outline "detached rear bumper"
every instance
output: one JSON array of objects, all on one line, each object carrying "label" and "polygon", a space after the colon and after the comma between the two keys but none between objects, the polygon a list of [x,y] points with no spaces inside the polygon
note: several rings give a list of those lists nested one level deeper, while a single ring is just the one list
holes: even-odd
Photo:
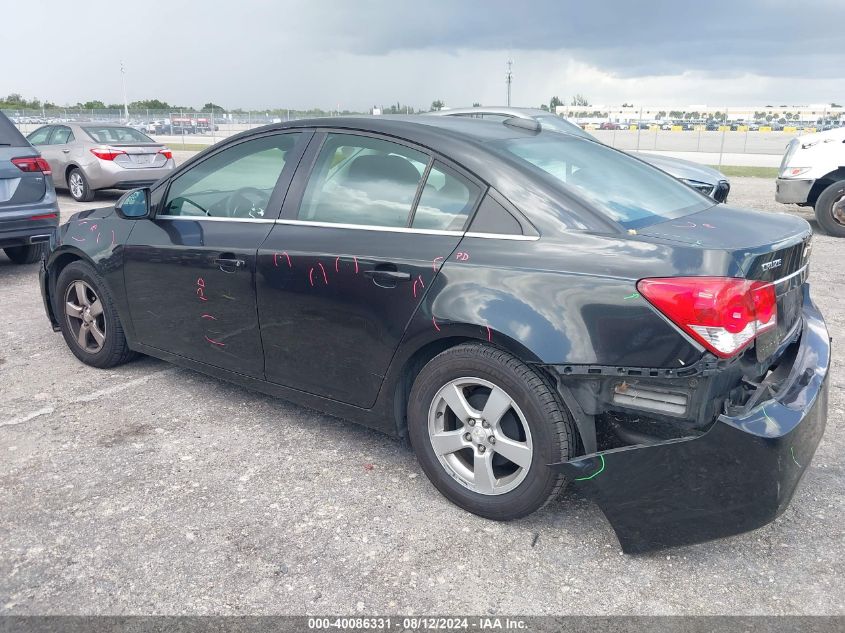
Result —
[{"label": "detached rear bumper", "polygon": [[572,477],[574,485],[594,500],[606,515],[626,554],[706,541],[755,529],[772,521],[785,510],[823,435],[827,415],[828,399],[827,375],[830,361],[830,341],[824,320],[811,300],[805,285],[803,310],[804,328],[792,369],[777,391],[777,396],[736,417],[721,415],[705,435],[646,446],[632,446],[586,456],[550,466]]}]

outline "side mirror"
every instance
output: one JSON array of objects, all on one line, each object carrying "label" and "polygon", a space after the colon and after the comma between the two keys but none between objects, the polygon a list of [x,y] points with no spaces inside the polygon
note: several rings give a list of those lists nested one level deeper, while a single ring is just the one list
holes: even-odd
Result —
[{"label": "side mirror", "polygon": [[118,201],[115,206],[115,210],[120,217],[124,219],[140,219],[149,217],[150,211],[150,188],[139,188],[126,193]]}]

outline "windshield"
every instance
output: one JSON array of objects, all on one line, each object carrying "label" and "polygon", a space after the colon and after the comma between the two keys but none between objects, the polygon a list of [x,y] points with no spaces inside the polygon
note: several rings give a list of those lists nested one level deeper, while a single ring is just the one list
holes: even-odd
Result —
[{"label": "windshield", "polygon": [[586,132],[580,127],[560,117],[551,115],[539,116],[534,118],[541,124],[541,128],[545,130],[549,130],[557,132],[563,132],[594,140],[593,136]]},{"label": "windshield", "polygon": [[570,135],[541,133],[533,138],[519,138],[495,142],[490,145],[529,166],[532,170],[549,175],[595,206],[599,211],[627,228],[637,228],[699,212],[714,205],[713,201],[668,175],[632,157],[597,143]]},{"label": "windshield", "polygon": [[100,143],[108,144],[113,143],[155,143],[154,140],[139,131],[129,127],[101,126],[103,127],[89,126],[85,126],[85,131],[92,139]]}]

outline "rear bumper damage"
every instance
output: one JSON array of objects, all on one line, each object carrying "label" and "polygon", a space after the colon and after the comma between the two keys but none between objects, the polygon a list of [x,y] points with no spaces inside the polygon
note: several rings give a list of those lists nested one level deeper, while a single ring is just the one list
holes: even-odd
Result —
[{"label": "rear bumper damage", "polygon": [[680,438],[647,445],[635,445],[594,453],[549,466],[570,476],[573,486],[597,503],[615,531],[624,552],[633,553],[706,541],[752,530],[771,522],[785,510],[823,435],[827,414],[827,376],[830,358],[830,339],[823,319],[804,287],[803,328],[795,357],[785,379],[774,385],[767,385],[768,395],[737,415],[720,414],[713,425],[700,436]]}]

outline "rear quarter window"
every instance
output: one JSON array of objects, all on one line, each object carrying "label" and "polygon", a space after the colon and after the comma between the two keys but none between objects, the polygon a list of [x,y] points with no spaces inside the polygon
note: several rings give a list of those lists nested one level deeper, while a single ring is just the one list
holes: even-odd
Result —
[{"label": "rear quarter window", "polygon": [[0,146],[13,147],[27,147],[30,145],[24,136],[4,114],[0,111]]}]

